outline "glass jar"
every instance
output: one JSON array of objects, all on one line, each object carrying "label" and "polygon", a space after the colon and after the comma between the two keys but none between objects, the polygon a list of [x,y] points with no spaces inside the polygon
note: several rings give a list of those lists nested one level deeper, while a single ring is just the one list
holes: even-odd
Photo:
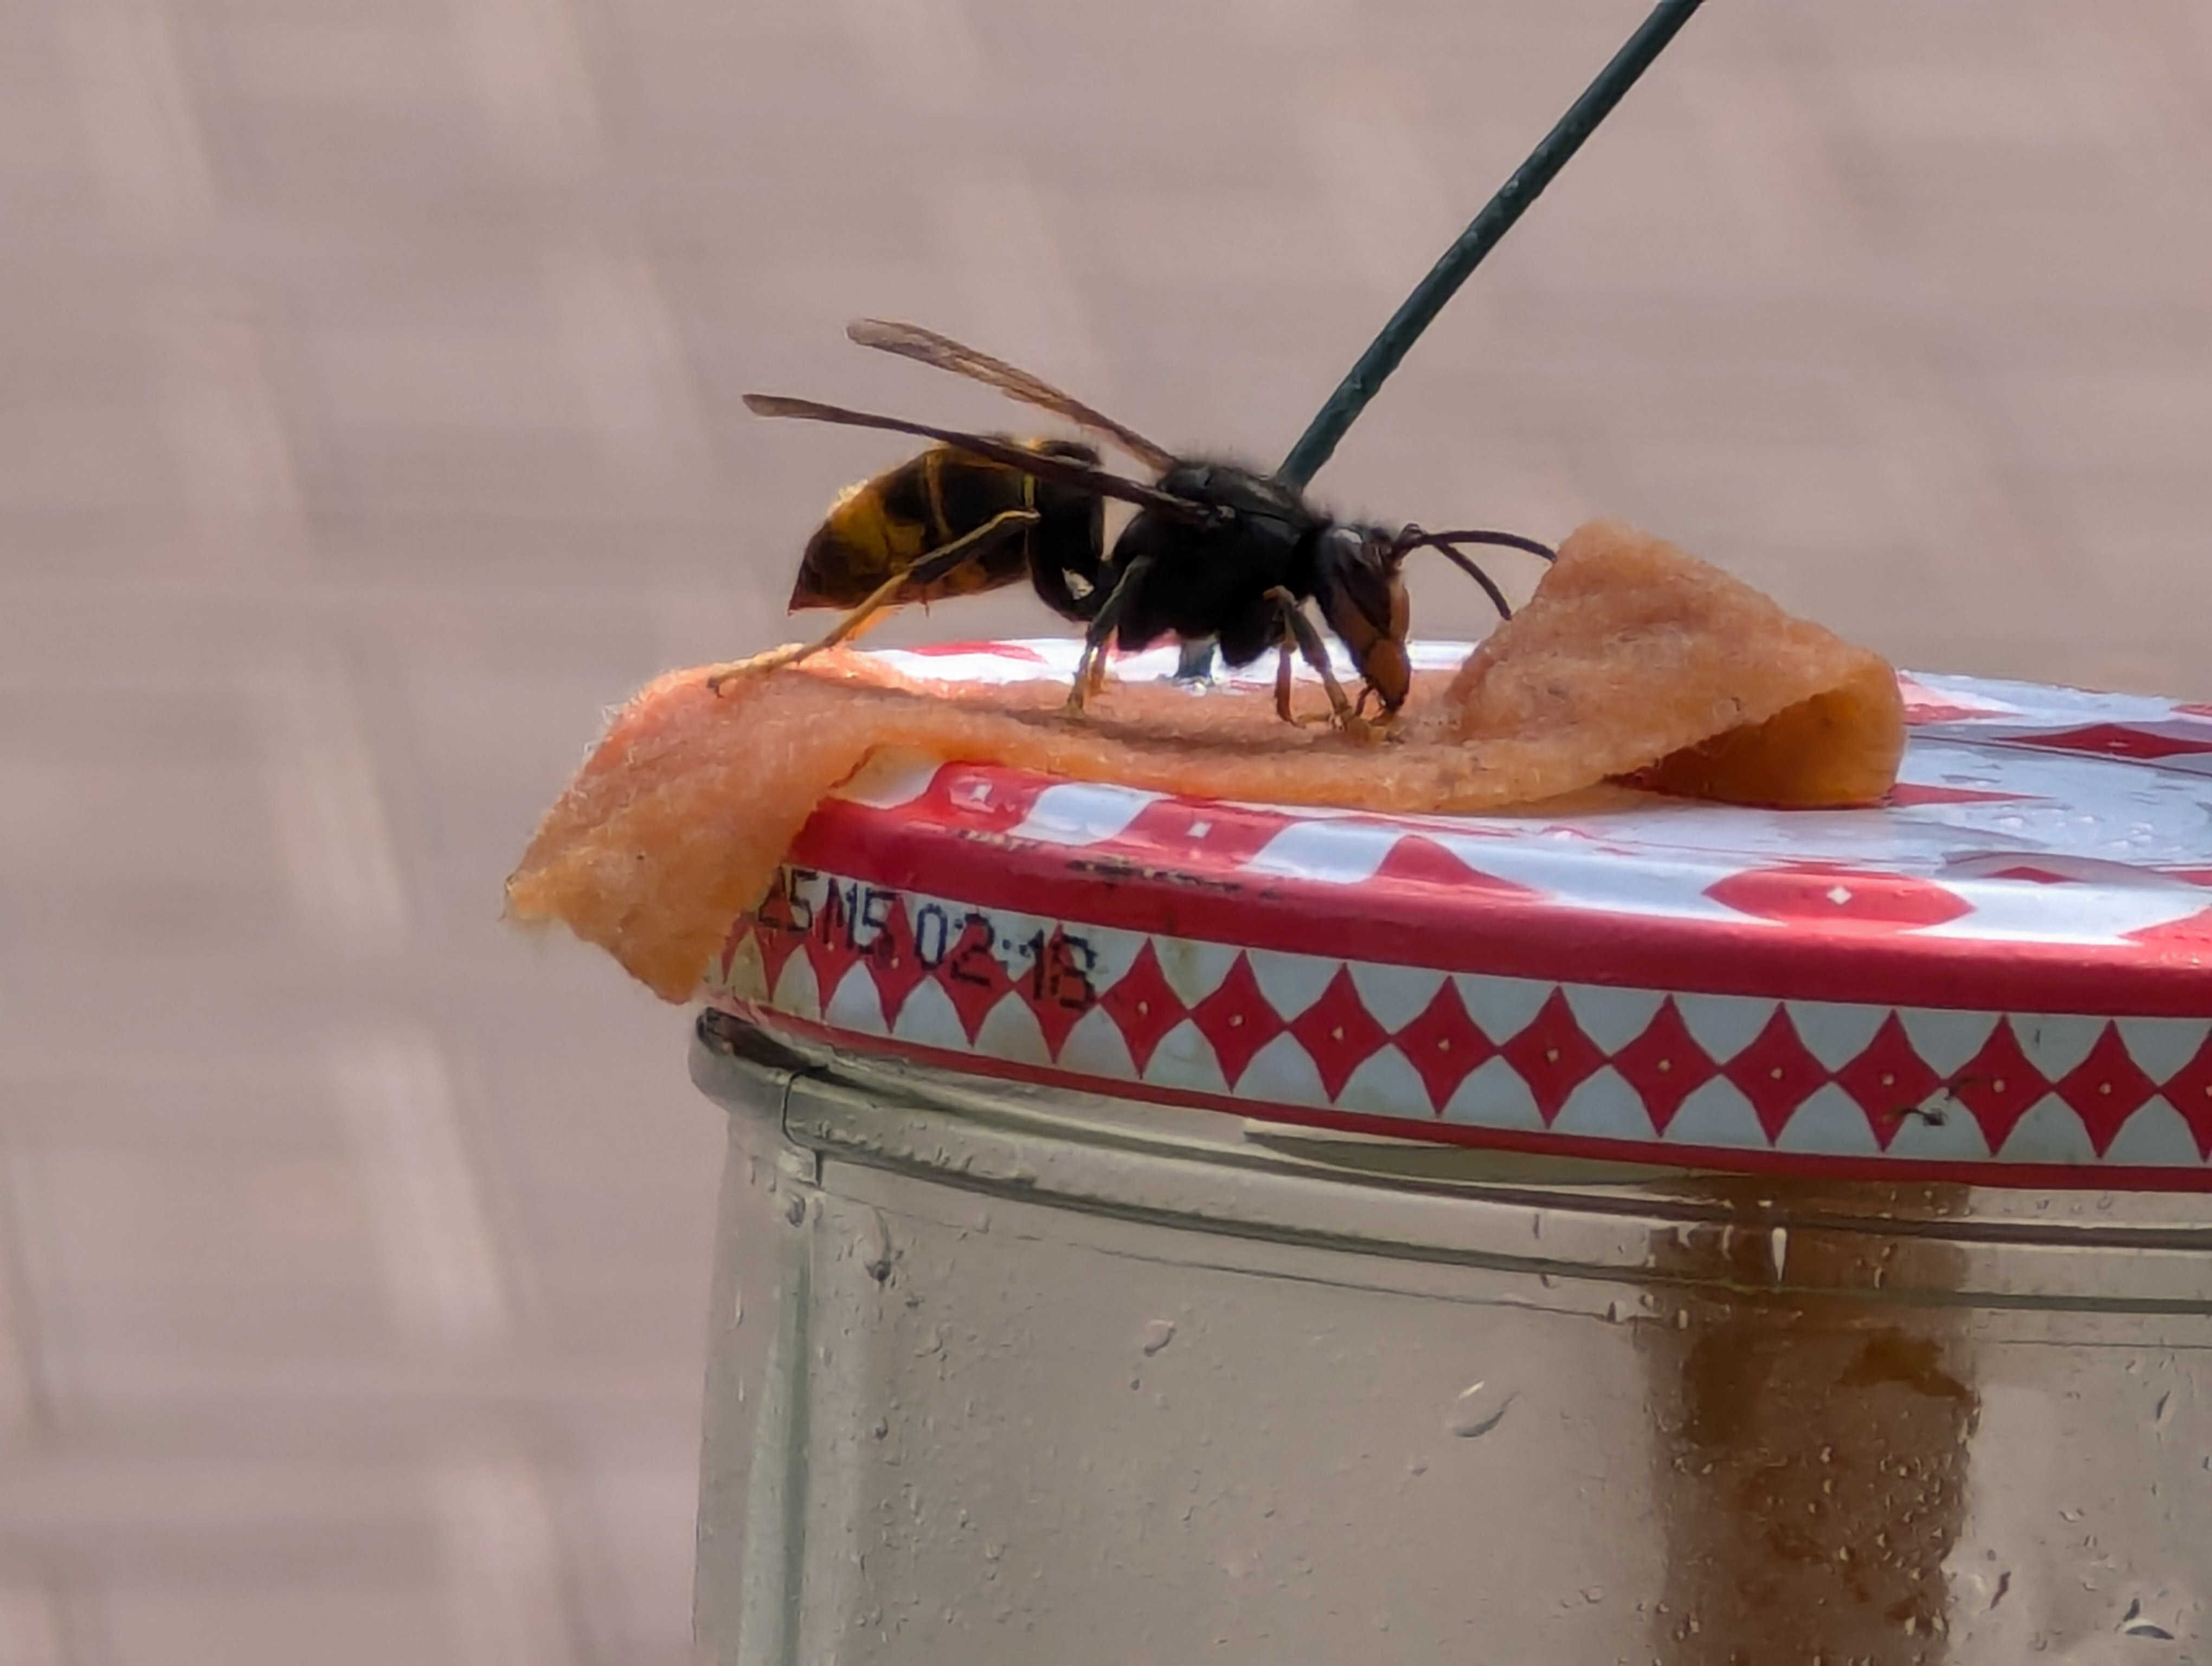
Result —
[{"label": "glass jar", "polygon": [[2212,1553],[2212,1209],[2201,1194],[1983,1189],[1960,1183],[1693,1172],[1377,1139],[997,1080],[836,1051],[714,1011],[701,1018],[693,1075],[732,1119],[718,1237],[699,1541],[697,1631],[707,1657],[726,1663],[916,1663],[1661,1662],[2183,1660],[2204,1646],[2203,1601]]}]

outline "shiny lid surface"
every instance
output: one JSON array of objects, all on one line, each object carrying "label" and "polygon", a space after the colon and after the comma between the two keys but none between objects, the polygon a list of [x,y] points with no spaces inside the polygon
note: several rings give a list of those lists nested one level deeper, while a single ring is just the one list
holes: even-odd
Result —
[{"label": "shiny lid surface", "polygon": [[[2014,684],[1916,675],[1903,679],[1912,733],[1896,792],[1880,810],[1777,812],[1612,793],[1512,815],[1402,816],[1224,803],[963,764],[886,763],[816,813],[763,909],[737,923],[708,978],[713,1004],[795,1033],[988,1076],[1400,1137],[1692,1167],[1960,1178],[1987,1184],[2212,1187],[2212,708]],[[916,674],[994,681],[1067,674],[1074,645],[1052,641],[884,656]],[[1167,674],[1172,653],[1121,660],[1124,678]],[[1430,644],[1419,662],[1455,665],[1464,647]]]}]

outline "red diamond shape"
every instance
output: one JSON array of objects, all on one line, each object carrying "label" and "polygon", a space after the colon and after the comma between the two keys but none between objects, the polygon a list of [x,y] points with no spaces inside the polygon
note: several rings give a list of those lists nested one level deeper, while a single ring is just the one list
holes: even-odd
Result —
[{"label": "red diamond shape", "polygon": [[1139,1073],[1146,1069],[1161,1039],[1187,1016],[1187,1009],[1163,975],[1149,938],[1139,950],[1127,970],[1101,996],[1099,1003],[1119,1028]]},{"label": "red diamond shape", "polygon": [[996,954],[995,932],[985,916],[973,912],[967,916],[962,930],[933,973],[958,1014],[964,1032],[972,1046],[985,1018],[1014,986]]},{"label": "red diamond shape", "polygon": [[1033,772],[956,763],[941,768],[920,798],[892,812],[901,820],[922,820],[967,832],[1004,833],[1022,824],[1028,817],[1039,794],[1054,781],[1052,777]]},{"label": "red diamond shape", "polygon": [[856,889],[853,883],[826,877],[805,946],[814,968],[820,1000],[825,1009],[848,969],[865,957],[855,939],[865,927],[853,915]]},{"label": "red diamond shape", "polygon": [[1893,786],[1887,801],[1892,807],[1899,807],[2018,800],[2023,794],[1900,781]]},{"label": "red diamond shape", "polygon": [[1786,1010],[1778,1006],[1757,1037],[1729,1061],[1721,1073],[1748,1099],[1770,1140],[1777,1137],[1797,1109],[1815,1090],[1830,1079],[1830,1073],[1806,1048]]},{"label": "red diamond shape", "polygon": [[2166,923],[2125,933],[2127,939],[2156,950],[2179,951],[2191,956],[2191,964],[2203,964],[2203,958],[2212,941],[2212,909],[2207,909]]},{"label": "red diamond shape", "polygon": [[2081,1063],[2053,1085],[2057,1094],[2081,1119],[2095,1152],[2102,1157],[2124,1123],[2156,1091],[2156,1085],[2136,1062],[2113,1024],[2108,1023]]},{"label": "red diamond shape", "polygon": [[2000,1020],[1975,1058],[1953,1076],[1947,1085],[1953,1097],[1966,1105],[1975,1118],[1992,1153],[1998,1152],[2022,1115],[2050,1091],[2050,1084],[2021,1050],[2008,1021]]},{"label": "red diamond shape", "polygon": [[772,999],[783,965],[805,943],[805,934],[792,912],[789,893],[790,869],[778,868],[769,891],[754,913],[754,935],[762,956],[765,990]]},{"label": "red diamond shape", "polygon": [[1942,1084],[1941,1075],[1917,1053],[1897,1014],[1891,1012],[1875,1033],[1865,1049],[1836,1073],[1836,1079],[1864,1110],[1879,1144],[1886,1150],[1904,1122]]},{"label": "red diamond shape", "polygon": [[1341,965],[1320,997],[1287,1027],[1312,1059],[1328,1095],[1333,1102],[1351,1074],[1389,1041],[1389,1035],[1368,1011],[1346,968]]},{"label": "red diamond shape", "polygon": [[909,915],[902,903],[895,902],[888,921],[870,946],[871,968],[887,1029],[895,1026],[911,992],[931,976],[916,952]]},{"label": "red diamond shape", "polygon": [[2190,1126],[2197,1140],[2201,1156],[2212,1157],[2212,1035],[2209,1035],[2191,1061],[2160,1085],[2159,1091]]},{"label": "red diamond shape", "polygon": [[1904,702],[1906,723],[1917,726],[2003,715],[2008,708],[1971,707],[1956,704],[1950,697],[1929,688],[1909,677],[1900,676],[1898,680]]},{"label": "red diamond shape", "polygon": [[2125,757],[2142,761],[2154,761],[2172,756],[2212,752],[2212,736],[2164,733],[2132,725],[2101,723],[2050,733],[2003,737],[2010,744],[2040,749]]},{"label": "red diamond shape", "polygon": [[1051,1056],[1056,1061],[1067,1035],[1079,1018],[1099,1002],[1089,980],[1088,945],[1079,947],[1056,923],[1050,936],[1044,941],[1042,969],[1034,969],[1021,978],[1019,986],[1042,1031]]},{"label": "red diamond shape", "polygon": [[1948,922],[1972,911],[1968,903],[1943,885],[1905,875],[1870,873],[1829,865],[1803,864],[1784,868],[1752,870],[1735,874],[1707,888],[1705,895],[1741,913],[1787,923],[1805,921],[1881,931],[1919,929]]},{"label": "red diamond shape", "polygon": [[1200,866],[1209,869],[1241,866],[1267,845],[1293,818],[1284,813],[1201,801],[1165,799],[1146,806],[1121,832],[1101,844],[1104,849],[1133,848],[1174,866]]},{"label": "red diamond shape", "polygon": [[1496,1046],[1468,1015],[1454,981],[1447,977],[1425,1010],[1395,1035],[1395,1042],[1422,1080],[1436,1113],[1439,1115],[1468,1075],[1498,1052]]},{"label": "red diamond shape", "polygon": [[1480,891],[1507,896],[1534,897],[1539,894],[1530,887],[1477,870],[1444,845],[1415,833],[1401,836],[1385,853],[1373,879],[1401,885],[1431,885],[1457,893]]},{"label": "red diamond shape", "polygon": [[1613,1055],[1610,1064],[1638,1094],[1656,1131],[1662,1134],[1687,1097],[1714,1077],[1717,1067],[1691,1034],[1671,997],[1662,1002],[1657,1012],[1636,1039]]},{"label": "red diamond shape", "polygon": [[1583,1031],[1562,991],[1555,988],[1532,1021],[1498,1049],[1527,1085],[1545,1124],[1549,1125],[1577,1087],[1603,1065],[1606,1057]]},{"label": "red diamond shape", "polygon": [[750,916],[740,916],[726,935],[723,947],[709,965],[709,975],[726,988],[730,982],[735,961],[746,939],[755,934]]},{"label": "red diamond shape", "polygon": [[1262,994],[1247,957],[1240,952],[1220,985],[1189,1010],[1191,1019],[1212,1047],[1226,1082],[1233,1088],[1256,1053],[1285,1028],[1279,1016]]}]

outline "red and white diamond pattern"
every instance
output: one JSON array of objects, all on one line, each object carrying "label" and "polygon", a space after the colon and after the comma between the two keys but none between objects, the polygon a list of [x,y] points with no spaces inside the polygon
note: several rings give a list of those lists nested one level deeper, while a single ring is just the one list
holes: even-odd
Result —
[{"label": "red and white diamond pattern", "polygon": [[[1872,1167],[2045,1183],[2066,1170],[2147,1184],[2212,1186],[2212,711],[2154,701],[1956,678],[1903,678],[1913,733],[1897,793],[1880,811],[1786,814],[1648,799],[1571,818],[1395,816],[1220,803],[969,765],[890,765],[851,785],[800,836],[786,890],[737,928],[709,977],[714,1000],[791,1025],[975,1070],[1229,1110],[1413,1134],[1686,1164]],[[987,681],[1066,674],[1069,645],[1044,641],[887,656],[916,674]],[[1171,654],[1121,660],[1123,677],[1167,673]],[[1446,644],[1417,656],[1448,666],[1466,651]]]},{"label": "red and white diamond pattern", "polygon": [[[837,917],[801,933],[787,922],[741,921],[710,980],[716,1002],[849,1040],[1032,1079],[1267,1115],[1319,1113],[1428,1137],[1534,1136],[1684,1164],[1785,1156],[1998,1168],[2112,1167],[2206,1173],[2212,1162],[2212,1021],[1984,1013],[1661,991],[1440,971],[1198,941],[969,908],[950,899],[906,894],[872,913],[880,926],[848,939]],[[822,897],[867,892],[862,883],[814,874]]]}]

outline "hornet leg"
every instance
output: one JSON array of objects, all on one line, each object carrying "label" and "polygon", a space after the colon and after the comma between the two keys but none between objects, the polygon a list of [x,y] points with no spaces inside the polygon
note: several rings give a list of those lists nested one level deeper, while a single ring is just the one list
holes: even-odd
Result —
[{"label": "hornet leg", "polygon": [[707,678],[709,693],[719,694],[723,684],[742,675],[763,673],[789,666],[857,636],[872,627],[902,590],[926,586],[941,580],[1012,532],[1024,530],[1041,518],[1031,509],[1009,509],[963,536],[927,553],[905,571],[894,575],[842,618],[828,634],[812,643],[787,645],[719,668]]},{"label": "hornet leg", "polygon": [[1086,698],[1103,684],[1105,648],[1132,596],[1152,565],[1152,557],[1140,555],[1124,570],[1089,626],[1065,710],[1068,716],[1081,716]]},{"label": "hornet leg", "polygon": [[1279,668],[1277,702],[1279,713],[1288,718],[1289,648],[1294,642],[1300,654],[1322,679],[1332,708],[1334,726],[1362,739],[1371,733],[1370,727],[1358,714],[1334,675],[1324,646],[1295,598],[1287,590],[1279,587],[1269,592],[1269,599],[1278,604],[1285,632]]}]

